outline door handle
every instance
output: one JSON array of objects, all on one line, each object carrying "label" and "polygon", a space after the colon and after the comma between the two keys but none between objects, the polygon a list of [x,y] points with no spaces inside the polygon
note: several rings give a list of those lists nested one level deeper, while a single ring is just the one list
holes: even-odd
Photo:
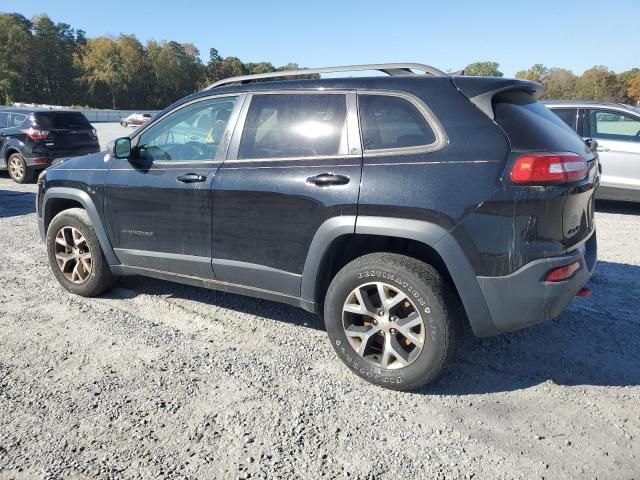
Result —
[{"label": "door handle", "polygon": [[344,185],[350,182],[350,178],[346,176],[329,173],[323,173],[307,178],[306,182],[319,186]]},{"label": "door handle", "polygon": [[178,181],[184,183],[192,183],[203,182],[206,180],[206,176],[204,175],[197,174],[193,173],[189,173],[178,177],[177,178]]}]

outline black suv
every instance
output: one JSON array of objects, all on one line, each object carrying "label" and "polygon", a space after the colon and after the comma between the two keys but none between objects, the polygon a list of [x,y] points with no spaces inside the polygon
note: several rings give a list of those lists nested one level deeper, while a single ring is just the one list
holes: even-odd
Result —
[{"label": "black suv", "polygon": [[37,172],[52,164],[75,156],[99,152],[100,148],[96,132],[82,112],[44,109],[5,108],[0,110],[0,170],[8,170],[10,177],[18,183],[25,183],[33,180]]},{"label": "black suv", "polygon": [[[108,152],[74,159],[47,170],[39,182],[38,219],[54,275],[69,292],[92,297],[112,287],[118,275],[141,275],[288,303],[323,315],[329,338],[339,357],[359,376],[380,385],[405,391],[433,381],[452,355],[462,322],[467,319],[476,335],[485,336],[516,330],[557,316],[575,296],[584,294],[597,259],[593,196],[599,180],[598,158],[567,125],[536,100],[542,86],[527,81],[447,75],[431,67],[414,64],[387,64],[307,70],[227,79],[171,105],[139,130],[110,144]],[[378,68],[390,76],[273,81],[271,77]]]}]

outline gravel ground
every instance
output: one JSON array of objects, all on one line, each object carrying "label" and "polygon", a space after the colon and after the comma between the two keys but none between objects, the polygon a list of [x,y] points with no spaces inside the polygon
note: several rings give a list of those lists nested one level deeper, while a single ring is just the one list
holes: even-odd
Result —
[{"label": "gravel ground", "polygon": [[139,277],[123,278],[116,289],[100,298],[86,299],[69,294],[58,285],[49,270],[43,245],[38,237],[34,208],[35,185],[19,186],[0,173],[0,479],[169,478],[491,478],[640,478],[640,315],[637,302],[640,282],[640,207],[602,204],[597,214],[600,261],[592,281],[593,297],[575,300],[558,319],[509,335],[479,340],[466,331],[456,362],[434,386],[415,393],[398,393],[375,387],[352,375],[333,354],[319,318],[289,306]]}]

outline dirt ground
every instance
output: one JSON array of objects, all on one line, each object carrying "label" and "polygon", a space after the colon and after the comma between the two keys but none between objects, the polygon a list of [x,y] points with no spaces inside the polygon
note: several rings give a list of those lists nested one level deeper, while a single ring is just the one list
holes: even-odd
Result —
[{"label": "dirt ground", "polygon": [[455,362],[435,385],[414,393],[396,393],[367,384],[349,372],[333,354],[319,318],[289,306],[138,277],[123,278],[116,289],[100,298],[86,299],[70,295],[57,284],[47,264],[44,246],[39,239],[34,211],[35,185],[18,186],[0,173],[0,479],[171,478],[488,478],[561,478],[640,479],[640,331],[640,206],[599,204],[597,219],[600,260],[592,281],[593,297],[575,300],[558,319],[509,335],[484,339],[466,333]]}]

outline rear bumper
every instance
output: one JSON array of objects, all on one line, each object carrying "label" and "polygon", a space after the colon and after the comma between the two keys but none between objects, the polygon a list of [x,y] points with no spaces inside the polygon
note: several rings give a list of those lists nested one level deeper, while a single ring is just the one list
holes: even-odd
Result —
[{"label": "rear bumper", "polygon": [[[525,265],[512,274],[498,277],[477,277],[479,285],[485,299],[494,327],[493,331],[482,331],[481,336],[488,336],[513,331],[557,317],[589,280],[594,270],[597,256],[597,240],[595,231],[587,241],[566,255],[533,261]],[[546,273],[552,268],[566,265],[575,261],[580,261],[580,269],[568,280],[553,283],[544,281]]]}]

